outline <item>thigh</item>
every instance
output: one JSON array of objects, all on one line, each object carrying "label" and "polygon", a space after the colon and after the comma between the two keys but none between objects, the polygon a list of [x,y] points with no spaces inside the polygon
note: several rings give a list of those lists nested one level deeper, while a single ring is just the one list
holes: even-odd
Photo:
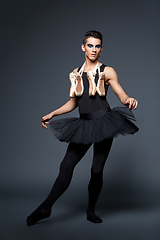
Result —
[{"label": "thigh", "polygon": [[69,143],[66,153],[63,160],[61,164],[61,167],[66,167],[70,166],[71,168],[75,168],[74,167],[82,158],[90,147],[92,145],[77,144],[73,143]]},{"label": "thigh", "polygon": [[94,152],[93,156],[92,171],[96,173],[102,172],[106,161],[112,145],[113,139],[106,139],[98,143],[94,143]]}]

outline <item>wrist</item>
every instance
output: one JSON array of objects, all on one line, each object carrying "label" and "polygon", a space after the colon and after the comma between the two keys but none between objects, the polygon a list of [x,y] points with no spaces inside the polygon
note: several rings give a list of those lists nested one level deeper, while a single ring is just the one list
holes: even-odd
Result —
[{"label": "wrist", "polygon": [[126,96],[124,100],[124,104],[128,105],[126,104],[128,104],[128,99],[131,97],[127,96]]},{"label": "wrist", "polygon": [[55,115],[55,112],[53,112],[55,111],[51,112],[51,117],[52,119]]}]

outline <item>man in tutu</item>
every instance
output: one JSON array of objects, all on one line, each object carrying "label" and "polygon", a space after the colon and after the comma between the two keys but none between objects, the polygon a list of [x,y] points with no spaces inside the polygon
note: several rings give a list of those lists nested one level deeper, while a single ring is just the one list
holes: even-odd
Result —
[{"label": "man in tutu", "polygon": [[[113,138],[119,135],[133,134],[138,131],[138,127],[131,121],[135,119],[130,109],[136,109],[138,105],[137,100],[128,96],[119,84],[117,75],[114,69],[99,62],[98,59],[103,49],[102,44],[102,34],[94,30],[86,33],[83,39],[82,50],[85,54],[85,62],[81,67],[74,69],[72,73],[69,75],[71,84],[70,93],[70,100],[61,107],[48,114],[42,118],[42,127],[46,128],[49,123],[55,135],[60,141],[64,141],[69,143],[66,153],[62,162],[61,162],[59,174],[48,196],[45,200],[27,219],[27,225],[30,226],[41,220],[50,216],[51,214],[51,209],[56,200],[63,194],[70,184],[74,168],[82,158],[93,143],[93,160],[91,170],[91,178],[88,187],[89,197],[87,211],[87,220],[88,220],[94,223],[101,223],[102,219],[97,216],[95,212],[95,206],[102,188],[103,178],[103,169],[113,141]],[[109,85],[113,91],[125,107],[111,109],[106,99],[107,92]],[[80,116],[79,118],[70,118],[50,121],[53,117],[73,111],[77,106],[79,110]]]}]

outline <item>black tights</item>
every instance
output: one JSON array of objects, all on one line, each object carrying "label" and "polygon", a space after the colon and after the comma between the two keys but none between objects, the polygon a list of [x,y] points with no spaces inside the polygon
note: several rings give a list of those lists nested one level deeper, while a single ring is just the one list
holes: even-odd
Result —
[{"label": "black tights", "polygon": [[[38,211],[46,209],[47,210],[46,217],[49,215],[51,208],[55,202],[65,191],[68,187],[71,181],[74,169],[77,164],[82,158],[90,147],[92,145],[88,145],[71,143],[68,146],[67,151],[63,160],[61,163],[60,168],[59,174],[52,188],[50,193],[46,199],[28,218],[33,219],[37,215]],[[88,186],[89,198],[87,212],[87,214],[92,213],[94,213],[96,203],[102,187],[103,181],[103,169],[110,150],[112,143],[113,139],[107,139],[99,143],[94,143],[94,150],[92,166],[91,171],[91,178]],[[33,222],[35,222],[34,223],[40,220],[39,217],[35,218]],[[41,219],[43,218],[45,217],[41,217]],[[27,225],[31,225],[33,224],[29,224]]]}]

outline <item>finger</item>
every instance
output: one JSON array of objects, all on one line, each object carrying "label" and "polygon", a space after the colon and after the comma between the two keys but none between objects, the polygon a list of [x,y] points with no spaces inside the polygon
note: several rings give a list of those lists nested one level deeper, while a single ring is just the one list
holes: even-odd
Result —
[{"label": "finger", "polygon": [[42,123],[42,127],[45,127],[47,130],[47,127],[44,123],[43,121]]},{"label": "finger", "polygon": [[48,115],[42,117],[42,121],[45,121],[48,117]]},{"label": "finger", "polygon": [[47,127],[44,123],[44,126],[47,130]]},{"label": "finger", "polygon": [[138,105],[138,101],[136,101],[134,109],[137,109]]},{"label": "finger", "polygon": [[45,122],[45,124],[50,124],[52,122]]},{"label": "finger", "polygon": [[132,109],[132,104],[130,100],[129,103],[129,109]]},{"label": "finger", "polygon": [[128,108],[131,109],[132,107],[132,103],[131,99],[129,99],[125,102],[128,104]]},{"label": "finger", "polygon": [[135,108],[136,102],[136,100],[134,100],[133,103],[133,108]]},{"label": "finger", "polygon": [[132,110],[135,106],[135,103],[137,102],[133,101],[132,106]]}]

